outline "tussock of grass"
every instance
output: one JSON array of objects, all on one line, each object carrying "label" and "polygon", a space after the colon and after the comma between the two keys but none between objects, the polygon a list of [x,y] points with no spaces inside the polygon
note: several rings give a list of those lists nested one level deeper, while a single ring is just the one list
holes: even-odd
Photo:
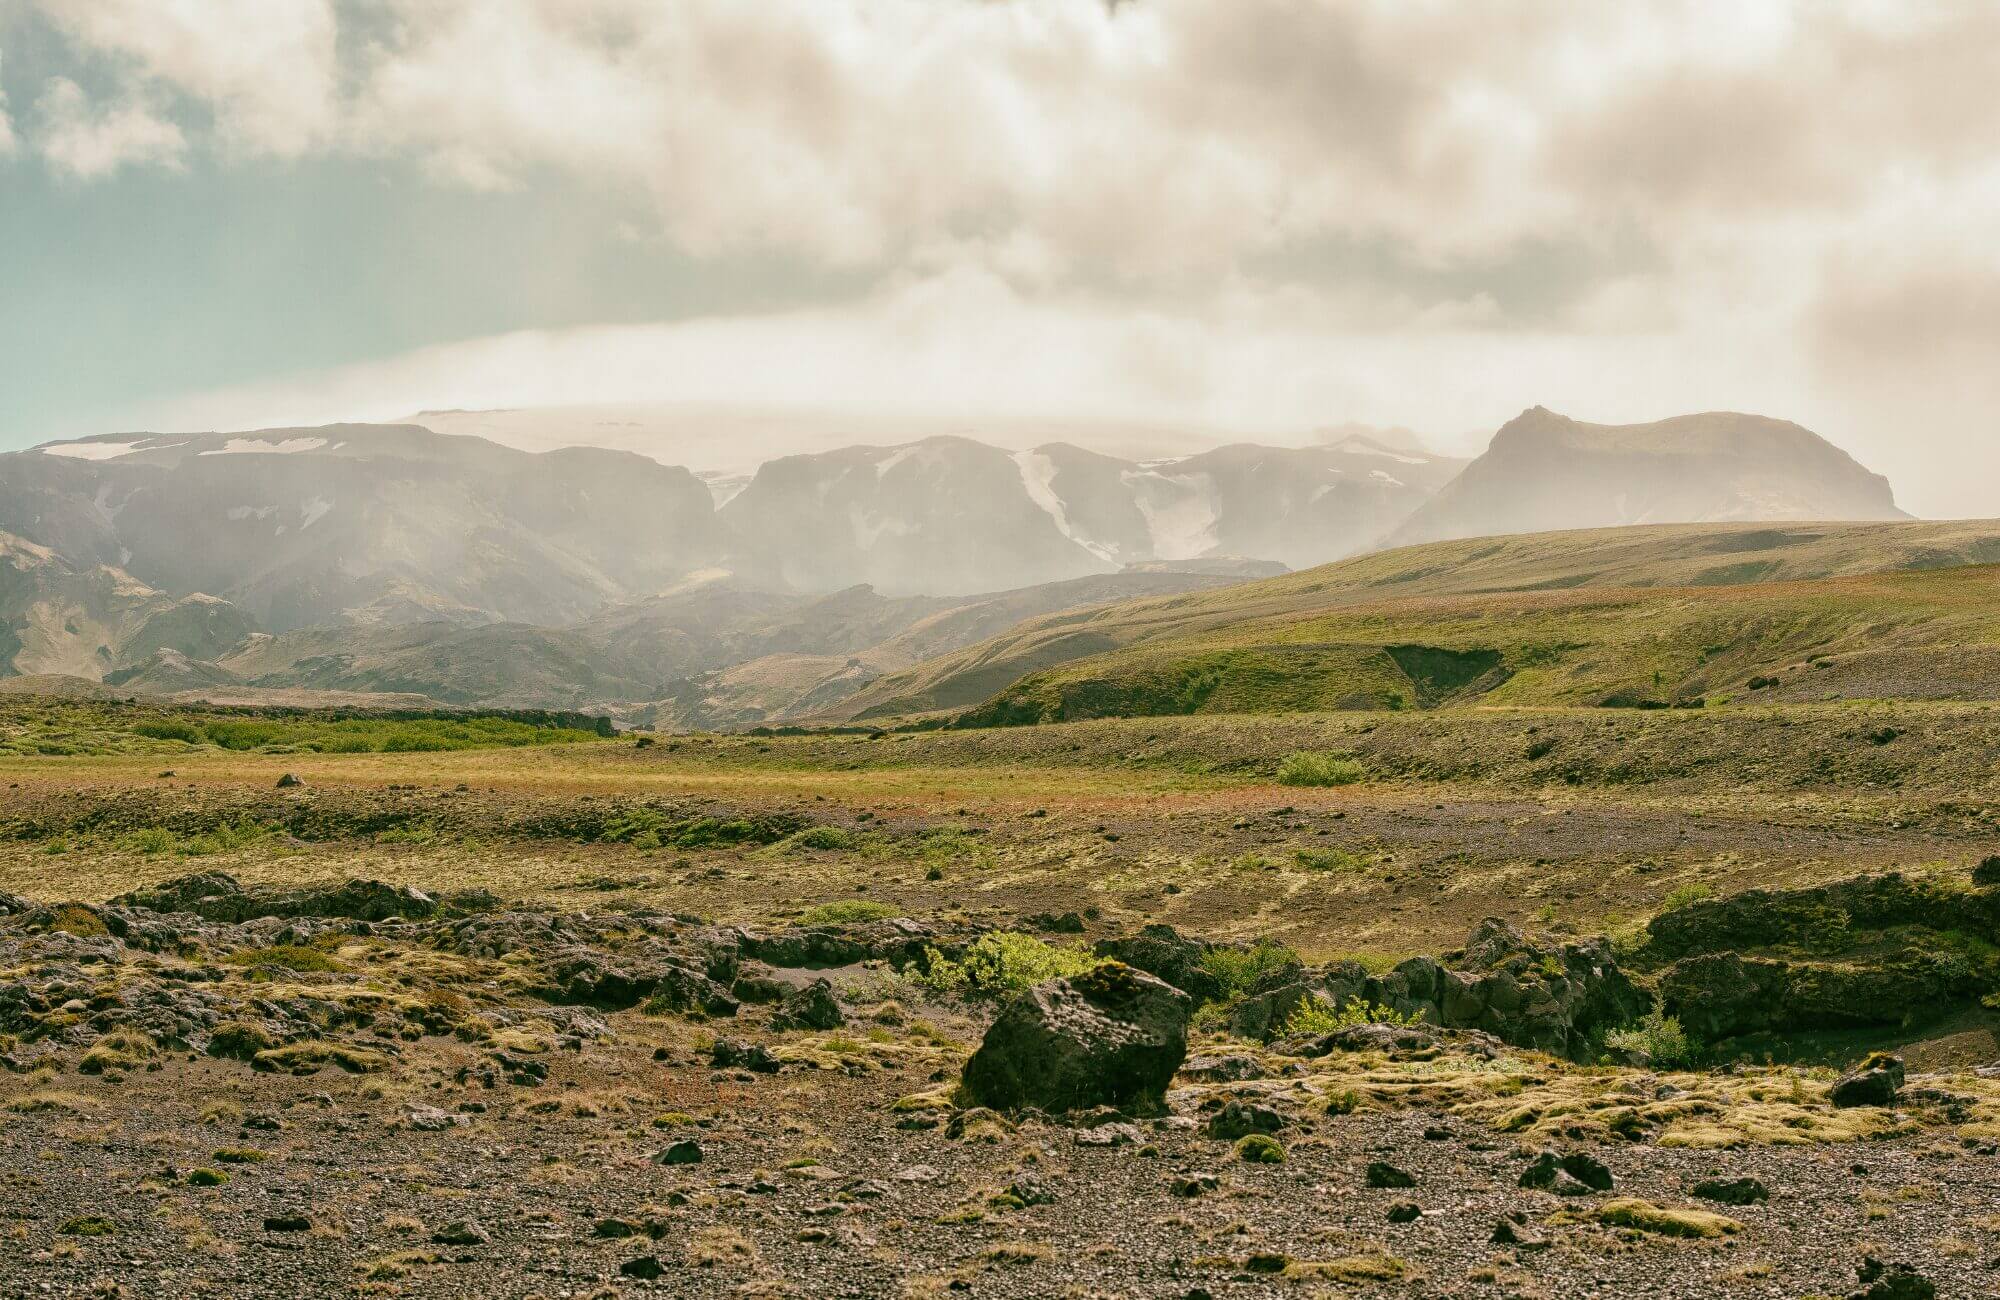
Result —
[{"label": "tussock of grass", "polygon": [[1323,751],[1299,751],[1289,755],[1280,763],[1276,777],[1279,784],[1302,787],[1334,787],[1356,784],[1366,780],[1368,773],[1364,765],[1351,757]]},{"label": "tussock of grass", "polygon": [[1612,1226],[1625,1227],[1657,1235],[1694,1239],[1712,1239],[1740,1232],[1743,1224],[1725,1216],[1708,1211],[1663,1208],[1640,1198],[1620,1198],[1602,1205],[1596,1213],[1599,1221]]},{"label": "tussock of grass", "polygon": [[809,926],[847,924],[892,918],[902,914],[900,909],[877,901],[856,899],[831,902],[814,907],[800,915],[799,924]]}]

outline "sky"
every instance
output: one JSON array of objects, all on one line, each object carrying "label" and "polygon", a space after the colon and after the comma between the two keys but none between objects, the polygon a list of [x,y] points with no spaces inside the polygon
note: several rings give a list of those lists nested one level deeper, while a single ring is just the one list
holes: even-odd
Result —
[{"label": "sky", "polygon": [[0,0],[0,448],[90,433],[390,419],[422,410],[656,404],[675,409],[792,412],[832,431],[994,423],[1160,426],[1290,442],[1345,423],[1409,426],[1458,451],[1532,404],[1607,423],[1726,408],[1798,420],[1893,479],[1904,507],[1924,515],[2000,515],[2000,9],[1988,0],[1559,0],[674,0]]}]

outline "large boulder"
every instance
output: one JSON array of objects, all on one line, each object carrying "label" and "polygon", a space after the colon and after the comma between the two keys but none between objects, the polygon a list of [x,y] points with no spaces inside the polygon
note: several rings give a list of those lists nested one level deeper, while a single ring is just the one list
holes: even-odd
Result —
[{"label": "large boulder", "polygon": [[1002,1011],[963,1071],[961,1090],[963,1104],[1007,1111],[1034,1108],[1055,1114],[1106,1105],[1133,1113],[1160,1110],[1166,1090],[1187,1054],[1186,1033],[1194,1001],[1184,992],[1155,977],[1119,963],[1108,963],[1080,976],[1047,982],[1028,990]]}]

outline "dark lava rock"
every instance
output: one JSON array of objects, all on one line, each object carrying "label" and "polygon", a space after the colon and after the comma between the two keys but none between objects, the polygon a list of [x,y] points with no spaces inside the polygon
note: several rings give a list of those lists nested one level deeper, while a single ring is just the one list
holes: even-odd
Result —
[{"label": "dark lava rock", "polygon": [[1274,1110],[1261,1105],[1239,1101],[1230,1101],[1210,1119],[1207,1130],[1210,1137],[1233,1142],[1252,1133],[1275,1134],[1286,1126],[1286,1120]]},{"label": "dark lava rock", "polygon": [[700,1144],[693,1140],[683,1140],[671,1144],[653,1157],[653,1163],[665,1166],[690,1165],[702,1162],[704,1154]]},{"label": "dark lava rock", "polygon": [[279,1215],[263,1218],[263,1228],[266,1232],[281,1233],[303,1232],[311,1230],[312,1220],[304,1215]]},{"label": "dark lava rock", "polygon": [[1183,937],[1172,927],[1161,923],[1145,926],[1139,935],[1100,940],[1095,947],[1096,956],[1118,962],[1151,975],[1203,1002],[1219,998],[1224,990],[1220,981],[1201,965],[1206,947],[1199,942]]},{"label": "dark lava rock", "polygon": [[775,1029],[801,1029],[826,1031],[838,1028],[846,1023],[846,1018],[837,1001],[831,984],[826,978],[818,978],[806,987],[797,990],[787,997],[772,1024]]},{"label": "dark lava rock", "polygon": [[735,1038],[718,1038],[711,1049],[711,1061],[717,1068],[730,1069],[741,1068],[763,1073],[776,1073],[782,1065],[763,1045]]},{"label": "dark lava rock", "polygon": [[1133,1113],[1159,1111],[1166,1090],[1186,1056],[1186,1033],[1193,1000],[1184,992],[1155,977],[1122,964],[1111,963],[1075,977],[1047,982],[1026,992],[1002,1011],[963,1070],[961,1089],[967,1104],[1009,1111],[1033,1107],[1053,1114],[1109,1104]]},{"label": "dark lava rock", "polygon": [[295,788],[303,786],[304,782],[295,774],[289,772],[282,775],[276,783],[276,788],[283,789]]},{"label": "dark lava rock", "polygon": [[1519,1178],[1520,1187],[1554,1192],[1559,1195],[1584,1195],[1593,1192],[1607,1192],[1612,1189],[1614,1180],[1609,1170],[1593,1157],[1580,1153],[1561,1155],[1551,1150],[1543,1150]]},{"label": "dark lava rock", "polygon": [[1497,1224],[1490,1239],[1495,1244],[1512,1246],[1522,1250],[1537,1250],[1546,1248],[1549,1243],[1545,1237],[1526,1223],[1523,1217],[1502,1218]]},{"label": "dark lava rock", "polygon": [[1422,1215],[1421,1207],[1414,1202],[1406,1201],[1398,1201],[1391,1204],[1386,1213],[1386,1220],[1393,1224],[1403,1224],[1417,1221]]},{"label": "dark lava rock", "polygon": [[1828,1096],[1836,1109],[1866,1106],[1885,1107],[1893,1104],[1905,1078],[1904,1064],[1900,1058],[1880,1052],[1870,1056],[1860,1068],[1834,1082]]},{"label": "dark lava rock", "polygon": [[1256,1059],[1246,1055],[1234,1054],[1225,1056],[1188,1058],[1179,1074],[1195,1081],[1216,1083],[1239,1082],[1265,1077],[1266,1071]]},{"label": "dark lava rock", "polygon": [[419,889],[357,878],[336,885],[246,888],[226,872],[212,871],[183,876],[112,899],[111,906],[165,913],[190,913],[211,921],[242,922],[266,917],[289,918],[334,918],[373,922],[394,919],[429,919],[442,910],[437,900]]},{"label": "dark lava rock", "polygon": [[431,1239],[433,1243],[445,1245],[466,1246],[485,1244],[490,1241],[490,1236],[477,1222],[467,1220],[448,1223],[433,1233]]},{"label": "dark lava rock", "polygon": [[1763,1182],[1753,1176],[1733,1179],[1711,1179],[1698,1182],[1691,1190],[1696,1198],[1733,1206],[1745,1206],[1769,1200],[1769,1191]]},{"label": "dark lava rock", "polygon": [[1933,1300],[1937,1288],[1910,1266],[1902,1263],[1886,1263],[1871,1256],[1864,1260],[1858,1271],[1862,1288],[1850,1294],[1848,1300]]},{"label": "dark lava rock", "polygon": [[1417,1179],[1406,1170],[1384,1161],[1373,1161],[1366,1168],[1366,1180],[1368,1187],[1380,1189],[1410,1189],[1417,1185]]},{"label": "dark lava rock", "polygon": [[663,1276],[666,1270],[659,1258],[653,1255],[643,1255],[625,1261],[619,1266],[622,1275],[643,1280],[652,1280]]}]

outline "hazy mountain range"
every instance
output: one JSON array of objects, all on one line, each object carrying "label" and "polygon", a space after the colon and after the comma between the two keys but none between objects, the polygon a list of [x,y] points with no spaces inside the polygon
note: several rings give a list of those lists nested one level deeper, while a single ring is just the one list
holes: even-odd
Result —
[{"label": "hazy mountain range", "polygon": [[1305,449],[1238,444],[1165,460],[1129,460],[1059,442],[1013,451],[955,435],[781,457],[745,476],[663,465],[633,452],[575,448],[533,453],[416,426],[347,425],[225,434],[109,435],[0,455],[0,673],[60,673],[147,691],[284,688],[413,693],[455,703],[609,704],[677,725],[725,725],[807,714],[934,656],[963,650],[1026,619],[1111,600],[1166,595],[1340,559],[1390,543],[1621,523],[1900,518],[1887,483],[1805,429],[1760,417],[1712,413],[1641,426],[1591,426],[1536,408],[1507,424],[1474,462],[1429,454],[1407,438],[1345,432]]}]

